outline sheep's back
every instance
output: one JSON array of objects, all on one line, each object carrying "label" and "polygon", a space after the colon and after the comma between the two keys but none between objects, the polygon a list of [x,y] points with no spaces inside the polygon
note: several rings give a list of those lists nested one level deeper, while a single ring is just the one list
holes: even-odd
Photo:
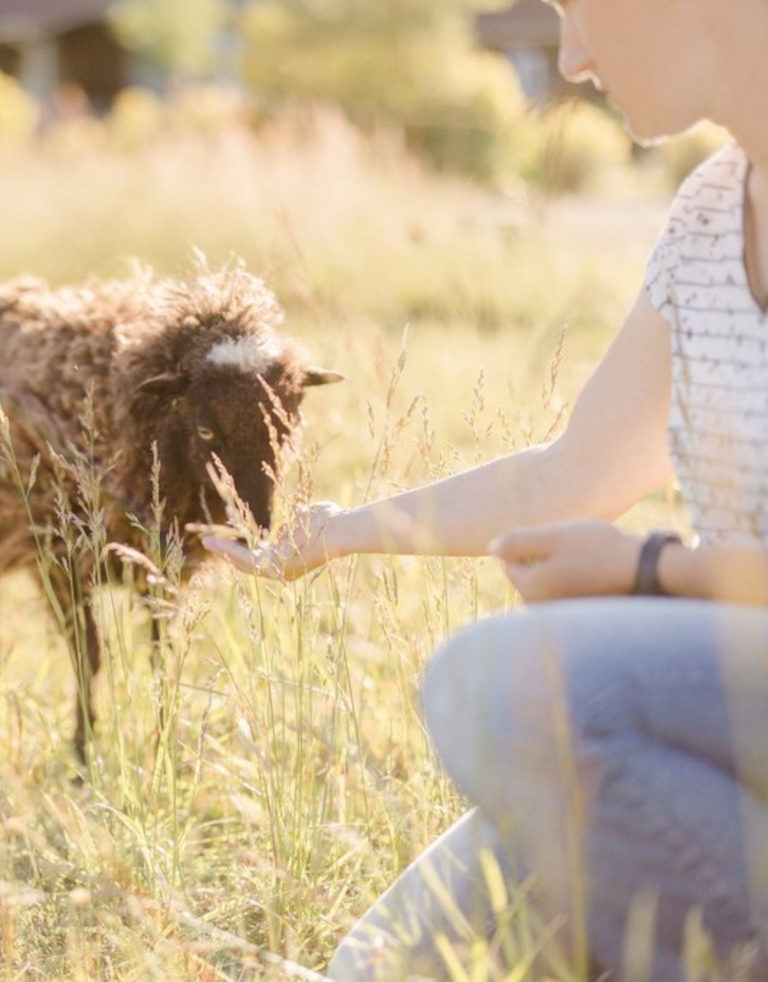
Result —
[{"label": "sheep's back", "polygon": [[106,436],[112,426],[107,414],[110,368],[115,346],[115,323],[124,316],[130,316],[131,305],[127,297],[119,304],[90,289],[50,291],[42,282],[26,280],[0,289],[0,401],[7,402],[6,412],[10,415],[23,414],[25,402],[48,414],[53,424],[51,428],[76,445],[81,443],[81,420],[91,392],[97,428]]},{"label": "sheep's back", "polygon": [[[133,306],[129,296],[85,289],[51,291],[40,281],[26,280],[0,287],[0,403],[9,421],[12,452],[22,482],[28,481],[34,459],[37,475],[27,499],[34,522],[41,528],[49,528],[56,519],[57,495],[62,489],[73,505],[82,497],[75,473],[60,465],[62,460],[73,462],[79,451],[95,457],[95,466],[108,469],[114,449],[110,369],[115,348],[115,324],[132,315]],[[0,475],[0,571],[27,562],[30,545],[26,507],[19,492],[13,470],[6,459]]]}]

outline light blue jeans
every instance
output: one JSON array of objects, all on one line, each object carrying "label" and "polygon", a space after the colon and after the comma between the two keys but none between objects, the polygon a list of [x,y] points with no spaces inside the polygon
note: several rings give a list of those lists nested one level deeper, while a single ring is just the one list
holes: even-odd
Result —
[{"label": "light blue jeans", "polygon": [[506,885],[508,906],[523,904],[547,937],[541,961],[554,957],[555,945],[582,968],[582,977],[645,982],[680,982],[693,947],[685,938],[708,936],[726,979],[768,980],[768,610],[673,599],[622,598],[563,601],[505,614],[468,627],[450,640],[427,666],[423,688],[424,717],[443,767],[475,807],[410,866],[342,941],[328,972],[338,982],[401,982],[406,979],[449,979],[445,946],[467,964],[473,935],[492,938],[504,917],[488,862]]}]

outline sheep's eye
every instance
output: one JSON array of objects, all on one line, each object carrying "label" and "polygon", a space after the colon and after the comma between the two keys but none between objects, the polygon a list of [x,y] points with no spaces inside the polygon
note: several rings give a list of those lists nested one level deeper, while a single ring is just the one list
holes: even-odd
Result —
[{"label": "sheep's eye", "polygon": [[215,437],[215,433],[213,429],[207,426],[199,425],[197,428],[197,433],[199,438],[204,441],[207,442],[213,441]]}]

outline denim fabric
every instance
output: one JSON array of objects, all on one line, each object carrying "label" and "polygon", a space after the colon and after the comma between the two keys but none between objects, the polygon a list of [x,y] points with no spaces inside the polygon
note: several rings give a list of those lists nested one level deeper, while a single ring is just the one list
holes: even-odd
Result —
[{"label": "denim fabric", "polygon": [[[482,870],[482,849],[491,850],[512,890],[530,873],[537,883],[528,903],[569,957],[584,965],[584,973],[637,982],[677,982],[686,978],[682,952],[696,918],[710,939],[727,980],[768,978],[768,611],[671,599],[622,598],[567,601],[533,607],[474,624],[452,638],[427,666],[423,690],[424,717],[442,764],[475,809],[411,866],[341,944],[329,973],[337,980],[447,979],[449,975],[436,939],[441,933],[461,950],[468,924],[483,935],[493,931],[493,916]],[[435,903],[433,867],[441,871],[461,918]],[[396,927],[408,921],[410,933]]]}]

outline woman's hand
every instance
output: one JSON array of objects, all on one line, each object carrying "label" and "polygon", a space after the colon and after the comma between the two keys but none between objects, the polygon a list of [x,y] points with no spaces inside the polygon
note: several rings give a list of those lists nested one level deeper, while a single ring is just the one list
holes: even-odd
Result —
[{"label": "woman's hand", "polygon": [[273,541],[266,540],[257,548],[251,549],[239,542],[214,536],[203,536],[202,543],[210,552],[226,558],[239,570],[261,576],[278,579],[293,580],[321,566],[340,553],[335,553],[331,550],[327,534],[329,522],[335,517],[343,513],[343,509],[331,502],[319,502],[297,510],[294,524],[282,526]]},{"label": "woman's hand", "polygon": [[574,521],[515,530],[493,541],[489,546],[489,552],[504,561],[507,575],[526,602],[532,603],[561,598],[632,593],[642,541],[639,537],[622,532],[607,521]]}]

